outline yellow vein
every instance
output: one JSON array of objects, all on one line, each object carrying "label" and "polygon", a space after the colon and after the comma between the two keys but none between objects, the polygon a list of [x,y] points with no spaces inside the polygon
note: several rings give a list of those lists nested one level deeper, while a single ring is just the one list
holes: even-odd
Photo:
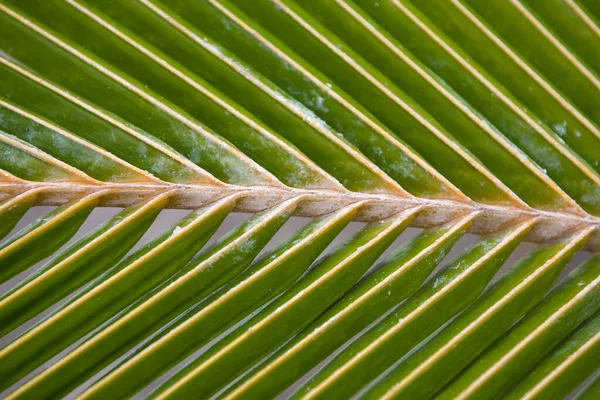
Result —
[{"label": "yellow vein", "polygon": [[[155,106],[189,127],[220,147],[242,160],[263,176],[269,178],[269,182],[277,187],[282,185],[274,176],[250,159],[243,153],[237,149],[212,135],[199,125],[187,118],[148,93],[82,53],[26,18],[4,5],[0,3],[0,11],[4,12],[16,20],[67,52],[85,62],[86,64],[100,72]],[[204,172],[205,176],[210,176],[207,172],[199,168],[197,165],[193,164],[195,169]],[[154,147],[161,146],[155,142]]]},{"label": "yellow vein", "polygon": [[314,398],[327,387],[349,370],[357,364],[370,353],[383,344],[403,328],[410,322],[415,319],[432,306],[439,301],[442,300],[444,295],[449,292],[471,275],[482,265],[491,259],[507,245],[531,228],[535,224],[536,220],[532,219],[521,224],[512,232],[500,241],[492,250],[488,252],[450,282],[399,321],[399,322],[390,329],[381,334],[378,338],[363,349],[318,385],[313,388],[302,398],[306,400]]},{"label": "yellow vein", "polygon": [[548,328],[558,323],[560,319],[567,312],[578,304],[584,301],[585,296],[597,288],[600,284],[600,275],[587,285],[571,299],[550,316],[546,319],[509,351],[507,352],[497,361],[484,372],[479,375],[477,379],[458,395],[457,399],[463,400],[468,398],[496,373],[504,367],[526,347]]},{"label": "yellow vein", "polygon": [[[481,83],[539,134],[589,178],[600,186],[600,177],[596,172],[592,170],[575,155],[558,141],[545,125],[539,123],[520,107],[502,91],[497,88],[494,84],[484,77],[482,73],[468,62],[460,55],[447,43],[435,33],[415,15],[397,0],[392,0],[392,4],[394,5],[410,19],[423,31],[476,78]],[[587,128],[600,138],[600,131],[591,123]]]},{"label": "yellow vein", "polygon": [[565,46],[524,6],[519,0],[510,0],[510,2],[518,11],[521,14],[563,55],[575,68],[581,72],[590,83],[597,88],[600,89],[600,80]]},{"label": "yellow vein", "polygon": [[[239,246],[255,233],[263,228],[268,223],[268,215],[263,220],[241,235],[229,244],[199,264],[186,274],[170,284],[155,295],[105,329],[97,335],[84,343],[60,360],[15,391],[8,399],[15,399],[31,388],[42,382],[53,372],[79,356],[86,350],[109,335],[127,322],[140,314],[145,310],[165,296],[174,291],[195,276],[205,267],[211,263],[219,259],[221,255]],[[272,214],[275,214],[288,207],[302,200],[305,196],[299,196],[285,202],[273,209]],[[310,243],[306,240],[297,245],[280,256],[283,257],[299,247],[304,247]],[[315,232],[311,237],[319,234],[337,221],[336,218]],[[245,193],[237,193],[230,196],[231,199],[236,199],[245,195]],[[257,272],[249,280],[255,279],[261,272]],[[272,264],[276,264],[280,262],[282,258],[273,261]],[[163,340],[171,335],[170,333],[161,338]],[[353,210],[356,206],[350,206],[347,210]],[[236,291],[237,286],[231,290]]]},{"label": "yellow vein", "polygon": [[397,216],[395,221],[376,236],[364,245],[358,248],[350,255],[326,273],[296,294],[273,312],[258,322],[234,340],[186,375],[158,397],[160,399],[167,399],[171,393],[175,392],[182,386],[203,370],[209,367],[223,355],[229,352],[239,344],[257,332],[273,320],[300,301],[313,291],[318,289],[321,284],[333,278],[337,273],[340,270],[364,252],[377,243],[389,233],[405,222],[405,219],[413,213],[412,208]]},{"label": "yellow vein", "polygon": [[571,8],[581,19],[596,36],[600,39],[600,27],[596,23],[586,12],[582,7],[573,0],[564,0],[567,6]]},{"label": "yellow vein", "polygon": [[29,197],[34,197],[31,201],[35,201],[39,195],[44,193],[48,188],[43,186],[42,187],[31,189],[26,191],[6,200],[6,202],[0,203],[0,214],[9,210],[14,206],[19,205],[19,203],[27,201]]},{"label": "yellow vein", "polygon": [[545,389],[557,378],[575,363],[580,357],[584,356],[587,351],[600,344],[600,332],[598,332],[553,370],[533,388],[521,397],[521,400],[528,400],[533,399],[540,394],[539,393]]},{"label": "yellow vein", "polygon": [[518,55],[505,43],[496,35],[464,5],[458,0],[452,0],[452,4],[462,13],[475,25],[510,58],[528,75],[548,93],[553,98],[559,102],[562,106],[591,132],[600,138],[600,130],[577,109],[557,90],[540,75],[525,61]]},{"label": "yellow vein", "polygon": [[[372,297],[384,289],[387,285],[395,280],[424,257],[433,251],[451,237],[458,231],[462,229],[472,221],[478,213],[473,213],[459,221],[450,229],[436,240],[396,270],[353,301],[321,325],[275,360],[266,366],[261,368],[254,376],[227,396],[227,400],[243,395],[243,392],[256,383],[266,375],[278,367],[288,359],[308,345],[326,329],[330,329],[345,316],[353,311],[366,302]],[[411,212],[416,213],[423,209],[423,207],[417,207]]]},{"label": "yellow vein", "polygon": [[191,77],[169,63],[165,59],[158,56],[152,51],[147,48],[103,19],[97,14],[86,8],[74,0],[65,0],[71,5],[94,21],[163,68],[183,81],[199,92],[209,98],[215,103],[226,110],[242,122],[269,139],[271,141],[277,143],[279,147],[283,148],[304,164],[309,166],[320,174],[329,184],[338,189],[343,190],[343,187],[332,177],[302,153],[290,146],[275,135],[252,119],[248,117],[222,99],[215,95],[212,91],[208,90]]},{"label": "yellow vein", "polygon": [[446,353],[460,344],[460,342],[473,332],[483,323],[492,316],[523,290],[528,286],[532,284],[535,279],[542,274],[556,262],[570,251],[581,242],[586,240],[593,231],[593,228],[586,228],[571,239],[568,244],[522,281],[496,302],[472,322],[422,363],[409,374],[384,394],[383,399],[391,399],[415,379],[441,359]]},{"label": "yellow vein", "polygon": [[102,182],[91,177],[82,171],[65,163],[42,151],[30,145],[29,143],[23,142],[0,130],[0,141],[10,146],[21,150],[32,156],[71,174],[75,177],[77,177],[85,182],[93,184],[102,184]]},{"label": "yellow vein", "polygon": [[26,182],[22,179],[17,177],[2,169],[0,169],[0,182],[5,183],[9,183],[7,182],[14,183],[22,183]]},{"label": "yellow vein", "polygon": [[[125,268],[93,288],[93,289],[66,307],[42,322],[4,348],[0,350],[0,359],[5,357],[31,339],[42,333],[46,329],[59,321],[71,312],[100,294],[119,280],[144,264],[148,260],[154,257],[155,253],[160,253],[163,249],[167,248],[173,243],[200,224],[206,223],[209,218],[221,211],[222,207],[235,200],[238,195],[232,195],[214,203],[210,210],[200,215],[191,223],[178,230],[176,228],[171,235],[157,246],[133,262]],[[58,216],[54,219],[62,218]]]},{"label": "yellow vein", "polygon": [[78,98],[72,94],[33,74],[13,63],[5,59],[0,58],[0,62],[14,70],[20,74],[48,89],[89,112],[99,117],[114,126],[154,148],[171,158],[186,166],[205,178],[209,182],[216,185],[218,181],[207,172],[203,170],[186,158],[176,153],[156,142],[132,128],[103,112],[99,109],[84,101]]},{"label": "yellow vein", "polygon": [[371,118],[367,116],[350,103],[328,84],[322,81],[306,69],[299,64],[287,54],[264,37],[257,31],[224,6],[215,0],[207,0],[213,6],[243,29],[246,33],[250,35],[288,64],[301,73],[316,86],[335,100],[363,122],[405,154],[409,158],[446,187],[460,200],[464,202],[471,202],[471,200],[441,174],[428,163],[424,161],[403,143],[399,141],[389,132],[385,128],[378,124]]},{"label": "yellow vein", "polygon": [[251,83],[305,122],[339,147],[365,167],[373,172],[392,186],[406,196],[411,196],[374,163],[362,154],[332,132],[325,122],[316,117],[306,113],[302,106],[300,106],[270,86],[261,81],[254,73],[248,71],[230,58],[226,56],[215,47],[211,46],[187,28],[161,9],[147,0],[138,0],[144,5],[174,28],[189,38],[223,62]]},{"label": "yellow vein", "polygon": [[[9,304],[19,298],[27,296],[27,292],[31,290],[31,287],[44,281],[50,277],[60,272],[61,267],[79,258],[81,254],[86,252],[91,248],[93,248],[103,241],[106,237],[110,237],[113,232],[118,230],[123,226],[129,223],[139,215],[145,213],[147,209],[152,208],[155,204],[164,202],[172,195],[173,191],[169,191],[158,196],[149,201],[137,210],[120,221],[117,225],[113,226],[67,257],[39,276],[20,287],[0,301],[0,308],[7,304]],[[91,196],[104,194],[106,192],[100,192]]]},{"label": "yellow vein", "polygon": [[489,172],[486,168],[474,159],[463,149],[427,120],[417,111],[407,104],[373,76],[370,74],[352,58],[339,49],[325,37],[279,0],[272,0],[280,10],[286,13],[304,29],[317,39],[346,63],[364,77],[380,91],[397,104],[416,120],[436,136],[440,140],[467,161],[470,165],[511,198],[515,202],[524,208],[530,208],[519,197],[494,175]]},{"label": "yellow vein", "polygon": [[[117,369],[106,378],[93,387],[83,395],[88,396],[97,390],[112,377],[121,373],[132,365],[143,361],[144,356],[165,343],[192,324],[203,317],[211,311],[217,308],[228,301],[237,294],[246,288],[254,284],[254,282],[273,269],[291,254],[311,244],[313,238],[317,237],[340,219],[368,202],[360,202],[349,206],[344,209],[330,221],[325,224],[309,236],[293,246],[267,265],[227,291],[192,317],[180,325],[170,331],[164,336]],[[195,268],[194,272],[198,272],[202,267],[209,264],[222,253],[229,250],[239,241],[240,237],[222,250],[201,263]],[[189,279],[185,276],[168,287],[155,297],[159,297],[172,286],[179,286],[183,281]],[[284,208],[299,200],[299,198],[294,198],[284,203]],[[154,302],[153,298],[146,303]],[[254,227],[252,231],[257,230]]]},{"label": "yellow vein", "polygon": [[[380,42],[390,50],[430,85],[441,94],[471,120],[505,149],[531,172],[549,187],[569,205],[580,212],[584,212],[578,204],[569,196],[551,179],[540,168],[536,166],[524,152],[509,141],[497,131],[495,127],[485,122],[473,112],[471,108],[461,101],[443,85],[414,61],[409,57],[353,8],[347,4],[344,0],[335,0],[340,7],[349,14],[361,25],[366,29]],[[596,183],[600,186],[600,176],[594,173],[593,175],[596,179]]]},{"label": "yellow vein", "polygon": [[[87,141],[82,139],[51,123],[28,112],[12,104],[7,102],[0,98],[0,106],[4,107],[29,119],[45,127],[66,138],[83,146],[92,151],[101,155],[133,172],[145,178],[146,181],[155,182],[164,182],[145,171],[117,157],[111,153]],[[0,57],[0,63],[6,64],[4,59]]]},{"label": "yellow vein", "polygon": [[[61,212],[52,217],[50,220],[45,222],[40,226],[6,246],[6,247],[0,250],[0,256],[9,252],[14,248],[16,248],[42,234],[56,225],[61,223],[63,219],[68,217],[68,216],[76,213],[91,203],[98,201],[99,199],[108,194],[115,191],[111,189],[107,189],[84,196],[71,206],[66,208]],[[3,351],[4,350],[0,350],[0,358]],[[43,191],[45,189],[43,188],[37,190]],[[29,191],[24,194],[29,194]]]}]

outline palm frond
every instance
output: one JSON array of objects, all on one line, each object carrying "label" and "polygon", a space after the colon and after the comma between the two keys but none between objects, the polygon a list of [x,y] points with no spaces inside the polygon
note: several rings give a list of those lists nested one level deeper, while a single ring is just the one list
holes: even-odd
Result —
[{"label": "palm frond", "polygon": [[[1,0],[0,5],[0,240],[0,398],[18,399],[75,397],[85,399],[131,398],[351,398],[564,398],[600,369],[600,259],[594,255],[561,280],[577,252],[596,252],[600,246],[600,7],[595,0],[197,0]],[[147,241],[159,217],[167,209],[193,210]],[[508,270],[502,266],[524,240],[537,245]],[[89,231],[90,215],[106,206],[122,209]],[[251,217],[222,234],[223,221],[239,211]],[[290,235],[281,233],[293,215],[311,218]],[[27,225],[29,210],[40,206],[56,207]],[[580,392],[580,398],[596,398],[598,378]],[[467,231],[481,236],[469,247],[456,246]],[[352,220],[367,223],[352,236],[344,233]],[[425,229],[408,240],[398,239],[409,226]],[[459,253],[444,261],[455,246]]]}]

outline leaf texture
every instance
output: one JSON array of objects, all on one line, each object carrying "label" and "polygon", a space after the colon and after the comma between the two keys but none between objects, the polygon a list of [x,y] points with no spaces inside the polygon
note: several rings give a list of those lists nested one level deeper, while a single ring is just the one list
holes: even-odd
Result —
[{"label": "leaf texture", "polygon": [[[400,398],[423,399],[564,398],[600,369],[598,273],[600,237],[600,8],[594,0],[270,0],[248,1],[216,0],[0,0],[0,398],[252,398]],[[506,269],[502,266],[524,241],[536,243],[535,248]],[[154,234],[168,208],[190,210]],[[581,390],[578,398],[596,398],[598,377]],[[570,260],[578,253],[588,258],[562,279]],[[105,207],[118,207],[116,214],[99,222],[93,217]],[[366,223],[351,236],[352,220]],[[54,206],[36,219],[37,206]],[[467,232],[480,236],[465,247]],[[238,211],[251,214],[241,221]]]}]

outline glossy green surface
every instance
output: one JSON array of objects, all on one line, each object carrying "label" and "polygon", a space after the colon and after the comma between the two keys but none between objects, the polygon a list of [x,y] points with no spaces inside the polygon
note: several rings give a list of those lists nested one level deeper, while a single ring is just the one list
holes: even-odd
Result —
[{"label": "glossy green surface", "polygon": [[[31,153],[20,148],[14,147],[0,139],[0,151],[2,155],[0,158],[0,168],[19,178],[32,181],[63,182],[76,181],[78,178],[68,171],[45,160],[35,156]],[[6,135],[1,130],[0,135]]]},{"label": "glossy green surface", "polygon": [[[4,334],[35,315],[77,288],[83,285],[114,265],[138,240],[152,223],[159,212],[167,203],[167,196],[160,196],[147,203],[124,210],[113,218],[85,235],[74,243],[58,253],[55,257],[0,297],[0,334]],[[2,381],[3,388],[9,382]]]},{"label": "glossy green surface", "polygon": [[[39,193],[36,191],[28,191],[18,196],[0,203],[0,240],[10,233],[21,218],[35,202]],[[12,239],[12,238],[1,244],[3,248],[7,242]]]},{"label": "glossy green surface", "polygon": [[509,333],[498,341],[457,379],[437,396],[441,399],[453,399],[462,394],[484,398],[489,398],[505,392],[527,374],[538,361],[547,354],[579,325],[594,314],[600,307],[600,259],[595,258],[581,266],[573,272],[545,298],[543,302],[514,326]]},{"label": "glossy green surface", "polygon": [[[163,337],[150,348],[130,359],[122,360],[131,364],[141,359],[145,368],[136,374],[137,379],[129,381],[123,389],[130,390],[169,366],[181,356],[196,348],[249,313],[263,301],[267,301],[291,285],[350,220],[357,210],[354,206],[311,223],[299,231],[218,291],[214,291],[214,284],[233,267],[248,265],[285,220],[279,213],[289,216],[290,209],[281,210],[277,213],[266,214],[269,228],[252,230],[258,220],[246,224],[243,230],[238,229],[206,253],[193,261],[194,268],[177,279],[168,282],[159,292],[139,303],[118,321],[105,329],[103,333],[88,341],[86,348],[67,361],[56,364],[45,372],[28,390],[25,396],[47,393],[67,393],[69,389],[118,357],[132,340],[136,343],[150,331],[157,329],[175,318],[182,319],[177,328],[178,334]],[[252,232],[254,238],[243,237],[249,247],[230,245],[246,231]],[[73,376],[73,367],[82,372]],[[316,237],[320,246],[315,246]],[[313,246],[307,247],[313,241]]]},{"label": "glossy green surface", "polygon": [[530,399],[564,399],[596,371],[597,361],[600,357],[600,315],[596,314],[568,337],[545,358],[536,367],[519,385],[507,394],[507,399],[519,399],[525,395]]},{"label": "glossy green surface", "polygon": [[267,398],[276,395],[310,370],[345,342],[378,318],[389,309],[412,295],[446,255],[472,222],[472,217],[469,216],[459,221],[455,221],[439,228],[428,230],[402,246],[380,263],[326,312],[302,332],[297,335],[282,348],[267,358],[260,371],[245,377],[232,389],[228,391],[228,396],[237,397]]},{"label": "glossy green surface", "polygon": [[69,240],[74,235],[93,209],[97,206],[101,196],[91,195],[60,207],[39,218],[12,236],[0,245],[0,283],[4,282],[42,260],[51,255]]},{"label": "glossy green surface", "polygon": [[[319,261],[291,288],[248,321],[221,340],[197,360],[193,362],[159,388],[160,397],[179,398],[188,398],[192,396],[206,397],[212,395],[230,380],[269,353],[304,328],[337,300],[360,279],[363,274],[407,226],[412,213],[404,214],[386,221],[370,224]],[[112,385],[113,391],[96,392],[105,394],[115,394],[116,385]]]},{"label": "glossy green surface", "polygon": [[448,320],[463,310],[477,298],[529,230],[529,226],[523,225],[481,240],[462,252],[447,264],[415,294],[403,303],[398,309],[364,332],[343,352],[327,363],[307,382],[296,391],[293,398],[330,398],[343,399],[351,396],[406,354],[415,346],[434,332]]},{"label": "glossy green surface", "polygon": [[39,115],[34,115],[3,98],[0,98],[0,103],[5,103],[0,108],[0,128],[13,135],[60,160],[79,169],[95,179],[107,181],[123,182],[142,181],[143,177],[123,165],[119,164],[106,156],[95,151],[52,129],[50,124],[46,121],[35,121],[31,118],[41,118]]},{"label": "glossy green surface", "polygon": [[[389,19],[385,26],[394,36],[405,38],[403,43],[437,74],[450,84],[471,104],[476,104],[484,115],[517,145],[538,162],[545,157],[536,147],[535,143],[524,139],[535,137],[527,133],[531,128],[515,115],[518,109],[512,111],[498,100],[499,95],[505,96],[526,113],[552,130],[559,141],[563,140],[596,170],[600,172],[598,141],[598,127],[584,117],[573,105],[571,100],[563,98],[556,88],[529,68],[524,60],[510,56],[515,53],[493,37],[487,36],[469,16],[469,8],[463,4],[443,0],[417,1],[399,0],[405,11],[400,12],[398,7],[385,7],[390,16],[398,16],[404,22],[409,15],[417,22],[424,24],[420,29],[414,22],[390,24]],[[466,74],[465,64],[470,66],[486,79],[496,86],[499,92],[495,93],[484,87],[476,76]],[[454,57],[446,53],[438,42],[450,47]],[[594,103],[583,97],[579,97],[577,101]],[[424,28],[432,32],[429,38],[425,32]],[[462,66],[456,59],[463,61]]]},{"label": "glossy green surface", "polygon": [[416,351],[388,370],[360,395],[364,398],[377,398],[383,395],[397,397],[407,396],[413,399],[425,399],[433,395],[470,363],[542,299],[576,251],[584,244],[589,232],[578,235],[575,240],[565,240],[555,244],[540,247],[521,260],[505,273],[470,307]]},{"label": "glossy green surface", "polygon": [[[407,143],[468,196],[478,201],[496,203],[508,203],[508,197],[466,160],[436,138],[427,125],[449,136],[442,126],[433,119],[430,114],[382,74],[355,55],[351,49],[338,42],[332,34],[320,31],[327,39],[335,41],[331,47],[327,47],[273,3],[266,2],[236,2],[235,5],[243,10],[251,21],[260,24],[306,60],[318,68],[330,80],[359,102],[399,137]],[[340,55],[331,49],[337,45],[341,46],[344,54],[353,55],[353,61],[359,64],[363,70],[380,83],[377,87]],[[286,6],[291,8],[305,20],[311,20],[311,16],[290,2],[285,2]],[[405,104],[412,111],[402,108],[401,104]],[[318,26],[317,21],[311,21],[312,26]],[[426,120],[425,126],[419,120]],[[415,118],[415,112],[419,114],[419,118]]]},{"label": "glossy green surface", "polygon": [[30,372],[36,367],[106,321],[113,318],[150,290],[182,269],[213,235],[234,204],[233,199],[226,199],[204,209],[194,211],[175,225],[110,269],[96,280],[97,284],[63,306],[31,331],[0,351],[0,378],[6,382],[12,382]]}]

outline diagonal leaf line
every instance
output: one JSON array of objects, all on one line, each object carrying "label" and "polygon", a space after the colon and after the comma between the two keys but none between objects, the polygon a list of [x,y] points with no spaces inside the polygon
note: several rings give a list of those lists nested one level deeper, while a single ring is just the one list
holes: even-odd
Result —
[{"label": "diagonal leaf line", "polygon": [[[112,192],[112,189],[107,189],[102,191],[93,193],[83,197],[72,205],[53,217],[51,220],[46,222],[42,225],[6,246],[6,247],[0,249],[0,257],[18,247],[23,243],[31,240],[37,236],[50,229],[54,226],[61,223],[61,219],[76,212],[83,207],[87,205],[88,202],[92,202]],[[43,189],[33,189],[36,190],[45,190]],[[29,194],[28,190],[25,194]],[[0,349],[0,354],[3,352]]]},{"label": "diagonal leaf line", "polygon": [[[453,94],[424,69],[411,59],[386,37],[343,0],[335,0],[338,5],[373,35],[377,40],[383,44],[410,67],[414,71],[425,80],[455,106],[463,112],[466,116],[504,148],[523,165],[548,186],[572,207],[580,212],[584,212],[578,204],[567,194],[535,164],[531,160],[522,150],[515,146],[494,127],[484,122],[481,116],[479,116],[468,106],[456,98],[457,94]],[[600,184],[600,176],[593,172],[588,168],[583,167],[583,172],[595,181],[596,184]],[[576,160],[580,169],[582,166],[581,162],[569,152],[563,151],[572,161]],[[553,144],[558,143],[554,140]]]},{"label": "diagonal leaf line", "polygon": [[[65,0],[72,6],[118,37],[122,40],[183,81],[193,88],[206,96],[233,115],[242,122],[285,149],[299,159],[306,165],[310,165],[312,169],[318,171],[322,176],[335,184],[335,179],[328,174],[312,161],[303,154],[278,138],[266,129],[251,119],[240,112],[225,101],[221,99],[212,92],[203,87],[192,78],[178,68],[170,64],[163,58],[159,57],[146,47],[145,47],[123,32],[103,19],[97,14],[82,5],[74,0]],[[339,182],[336,186],[340,187]]]},{"label": "diagonal leaf line", "polygon": [[472,383],[458,395],[457,399],[463,400],[466,399],[490,378],[491,376],[502,368],[525,347],[534,340],[540,334],[546,329],[554,324],[570,309],[575,305],[583,300],[586,295],[596,289],[600,284],[600,276],[591,282],[551,315],[515,346],[484,372]]},{"label": "diagonal leaf line", "polygon": [[[361,304],[369,300],[373,295],[382,290],[390,282],[402,275],[406,270],[410,268],[433,250],[443,243],[456,232],[460,230],[472,222],[477,213],[473,213],[459,220],[445,233],[392,273],[380,281],[362,295],[350,303],[326,322],[326,329],[331,329],[342,318],[353,311]],[[284,362],[286,358],[299,351],[311,342],[314,338],[319,336],[322,330],[316,329],[295,345],[275,360],[263,368],[255,375],[234,391],[227,395],[226,399],[232,399],[238,397],[250,386],[279,365]],[[418,208],[415,212],[419,212]]]},{"label": "diagonal leaf line", "polygon": [[379,239],[395,229],[403,223],[407,217],[411,216],[415,210],[409,209],[394,218],[394,222],[375,237],[356,250],[337,265],[322,276],[317,279],[290,299],[283,305],[254,325],[252,329],[245,332],[208,359],[180,380],[159,396],[160,400],[168,398],[170,393],[176,391],[178,387],[183,385],[190,380],[192,376],[207,368],[219,358],[223,354],[229,352],[254,332],[258,331],[272,320],[296,303],[309,293],[322,285],[322,283],[328,280],[333,276],[341,269],[352,261],[361,254],[363,250],[375,244]]},{"label": "diagonal leaf line", "polygon": [[572,354],[546,376],[532,389],[523,395],[522,400],[529,400],[534,398],[558,377],[565,371],[591,348],[592,348],[600,343],[600,331],[581,346]]},{"label": "diagonal leaf line", "polygon": [[[157,142],[150,139],[146,136],[138,132],[134,129],[119,121],[85,101],[64,90],[59,88],[46,80],[27,71],[23,68],[7,60],[0,57],[0,62],[22,75],[70,101],[78,106],[95,115],[114,126],[145,143],[158,150],[172,159],[192,169],[198,174],[207,176],[207,180],[213,184],[218,184],[216,179],[188,159],[163,146]],[[1,10],[2,4],[0,4]]]},{"label": "diagonal leaf line", "polygon": [[[304,109],[291,101],[284,95],[260,81],[255,75],[244,70],[242,67],[220,53],[200,40],[188,29],[176,21],[163,10],[158,7],[147,0],[138,0],[145,6],[180,32],[211,53],[259,89],[268,95],[294,114],[297,118],[301,119],[322,135],[337,145],[367,168],[373,171],[406,196],[411,196],[403,189],[375,164],[361,153],[335,135],[328,126],[317,118],[313,117],[306,113]],[[312,163],[305,155],[303,161]]]},{"label": "diagonal leaf line", "polygon": [[516,286],[492,306],[483,313],[459,333],[412,371],[403,379],[392,387],[383,397],[385,399],[390,399],[413,380],[432,365],[450,349],[459,344],[461,340],[500,309],[512,298],[524,288],[528,286],[535,278],[543,273],[547,268],[581,242],[586,240],[593,231],[593,228],[585,228],[571,239],[568,244]]},{"label": "diagonal leaf line", "polygon": [[600,81],[581,61],[546,28],[519,0],[510,0],[509,3],[513,5],[542,35],[577,69],[591,84],[600,89]]},{"label": "diagonal leaf line", "polygon": [[[47,121],[31,114],[24,110],[14,105],[7,102],[0,98],[0,106],[4,107],[29,119],[87,148],[123,166],[128,169],[133,171],[137,174],[143,176],[148,180],[162,182],[157,178],[153,176],[146,171],[139,168],[115,156],[111,153],[87,141],[82,139]],[[0,58],[0,63],[1,63],[9,67],[16,65],[1,57]]]},{"label": "diagonal leaf line", "polygon": [[381,136],[391,143],[405,154],[414,162],[434,177],[446,187],[456,194],[458,198],[464,201],[470,201],[465,195],[441,174],[418,156],[408,146],[396,139],[393,135],[371,118],[367,116],[342,97],[338,92],[318,78],[271,42],[229,10],[222,4],[215,0],[207,0],[213,6],[241,27],[245,32],[253,37],[280,58],[297,70],[320,89],[325,92]]},{"label": "diagonal leaf line", "polygon": [[[516,103],[517,99],[510,99],[503,91],[498,89],[495,85],[486,78],[469,62],[468,62],[459,54],[445,41],[434,32],[413,13],[409,10],[398,0],[392,0],[392,4],[396,7],[442,48],[463,67],[467,70],[480,82],[493,93],[506,105],[521,118],[564,156],[568,159],[589,178],[596,184],[600,184],[600,176],[558,141],[550,132],[548,127],[538,122],[526,111]],[[600,139],[600,130],[592,123],[582,116],[580,121],[595,135]]]},{"label": "diagonal leaf line", "polygon": [[493,42],[508,56],[526,73],[538,84],[544,88],[548,94],[556,100],[581,123],[598,137],[600,138],[600,130],[574,106],[551,84],[547,81],[525,61],[512,49],[492,32],[482,21],[478,18],[463,4],[458,0],[451,0],[453,5],[474,24]]},{"label": "diagonal leaf line", "polygon": [[[272,184],[277,185],[278,180],[273,176],[240,151],[220,140],[213,135],[208,134],[201,126],[170,107],[156,98],[127,80],[123,78],[68,44],[36,24],[4,5],[0,3],[0,10],[19,22],[79,59],[83,61],[88,65],[102,73],[142,98],[170,115],[195,131],[203,134],[205,137],[221,147],[236,155],[237,158],[243,160],[255,170],[260,171],[263,176],[271,178]],[[196,171],[200,168],[194,164]],[[158,146],[155,142],[153,147]],[[159,151],[163,146],[159,146]]]},{"label": "diagonal leaf line", "polygon": [[441,141],[464,159],[474,168],[483,175],[497,187],[505,193],[517,204],[524,208],[529,208],[515,193],[477,161],[458,145],[444,134],[414,109],[393,93],[373,76],[369,73],[350,57],[339,49],[317,31],[297,14],[279,0],[272,0],[278,7],[293,19],[304,29],[326,46],[348,65],[368,80],[375,87],[398,105],[434,135]]},{"label": "diagonal leaf line", "polygon": [[91,177],[82,171],[38,149],[33,146],[19,140],[11,135],[0,130],[0,141],[10,146],[21,150],[36,158],[44,161],[77,177],[86,182],[92,184],[101,184],[103,183]]},{"label": "diagonal leaf line", "polygon": [[142,214],[147,208],[151,208],[154,204],[164,200],[171,196],[172,192],[167,192],[155,197],[150,201],[145,204],[133,213],[122,220],[120,222],[117,226],[113,227],[102,234],[95,238],[83,247],[60,262],[51,269],[35,279],[27,283],[3,299],[0,299],[0,309],[7,303],[14,300],[17,297],[26,296],[31,286],[44,280],[48,277],[58,272],[61,266],[69,262],[78,258],[83,253],[89,249],[94,247],[102,241],[105,237],[110,236],[113,231],[123,226],[123,224],[128,224],[130,220],[135,219],[138,214]]},{"label": "diagonal leaf line", "polygon": [[314,398],[323,390],[330,385],[342,374],[361,360],[367,354],[382,344],[390,337],[400,330],[409,322],[415,319],[423,312],[442,298],[445,293],[450,291],[475,271],[483,264],[494,257],[498,253],[508,244],[528,230],[535,224],[536,220],[530,220],[523,223],[501,241],[495,245],[493,249],[487,253],[449,283],[407,315],[397,324],[389,330],[383,333],[375,340],[359,352],[341,367],[320,383],[313,388],[303,398],[306,400]]}]

